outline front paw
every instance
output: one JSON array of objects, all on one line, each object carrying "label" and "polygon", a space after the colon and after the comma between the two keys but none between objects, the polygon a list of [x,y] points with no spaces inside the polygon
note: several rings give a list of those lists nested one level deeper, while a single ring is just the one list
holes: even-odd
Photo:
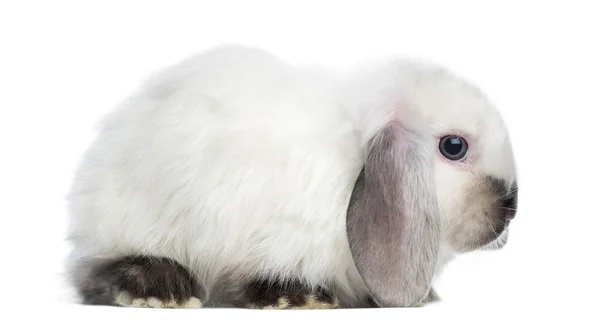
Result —
[{"label": "front paw", "polygon": [[441,300],[439,296],[435,291],[434,289],[430,289],[430,290],[424,300],[417,305],[416,307],[423,307],[427,305],[428,304],[438,302]]},{"label": "front paw", "polygon": [[324,288],[319,288],[311,289],[298,282],[290,282],[284,283],[280,282],[270,283],[266,281],[257,281],[248,285],[246,291],[247,303],[246,307],[257,309],[333,309],[339,307],[339,303],[336,297]]},{"label": "front paw", "polygon": [[[419,307],[424,307],[431,303],[437,302],[441,300],[435,290],[431,289],[430,290],[425,298],[420,302],[412,307],[421,308]],[[372,308],[378,308],[380,307],[377,303],[373,298],[374,297],[368,297],[366,301],[367,306],[365,307]]]}]

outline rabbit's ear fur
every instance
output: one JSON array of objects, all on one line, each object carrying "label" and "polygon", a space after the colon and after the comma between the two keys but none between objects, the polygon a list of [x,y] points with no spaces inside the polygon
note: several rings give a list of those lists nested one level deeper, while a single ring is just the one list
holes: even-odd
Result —
[{"label": "rabbit's ear fur", "polygon": [[419,131],[395,122],[390,122],[380,129],[367,144],[365,164],[355,184],[347,214],[347,231],[351,252],[358,270],[365,282],[375,302],[382,307],[408,307],[418,305],[428,293],[434,272],[439,247],[440,223],[433,176],[433,160]]}]

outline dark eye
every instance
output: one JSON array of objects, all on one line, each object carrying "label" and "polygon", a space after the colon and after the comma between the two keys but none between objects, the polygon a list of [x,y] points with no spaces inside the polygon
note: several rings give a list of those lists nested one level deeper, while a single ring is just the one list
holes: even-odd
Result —
[{"label": "dark eye", "polygon": [[439,149],[443,156],[450,160],[455,161],[463,159],[466,155],[468,150],[468,146],[466,140],[460,136],[452,135],[448,135],[440,138]]}]

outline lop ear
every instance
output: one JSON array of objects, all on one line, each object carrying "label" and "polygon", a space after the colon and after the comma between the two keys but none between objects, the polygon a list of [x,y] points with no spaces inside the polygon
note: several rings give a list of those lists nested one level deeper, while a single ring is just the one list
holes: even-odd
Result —
[{"label": "lop ear", "polygon": [[418,305],[428,294],[433,277],[439,246],[440,229],[437,200],[434,188],[432,161],[424,139],[418,131],[412,130],[393,122],[381,129],[368,143],[365,164],[356,182],[351,197],[347,215],[347,231],[350,249],[357,269],[371,293],[373,299],[380,307],[410,307]]}]

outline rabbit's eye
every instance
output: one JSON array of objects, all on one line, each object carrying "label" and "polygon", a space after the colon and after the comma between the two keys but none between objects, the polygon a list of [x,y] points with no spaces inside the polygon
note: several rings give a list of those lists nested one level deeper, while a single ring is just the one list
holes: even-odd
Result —
[{"label": "rabbit's eye", "polygon": [[450,160],[455,161],[463,159],[466,155],[468,150],[468,145],[465,139],[459,136],[453,135],[448,135],[441,138],[439,144],[439,149],[443,156]]}]

